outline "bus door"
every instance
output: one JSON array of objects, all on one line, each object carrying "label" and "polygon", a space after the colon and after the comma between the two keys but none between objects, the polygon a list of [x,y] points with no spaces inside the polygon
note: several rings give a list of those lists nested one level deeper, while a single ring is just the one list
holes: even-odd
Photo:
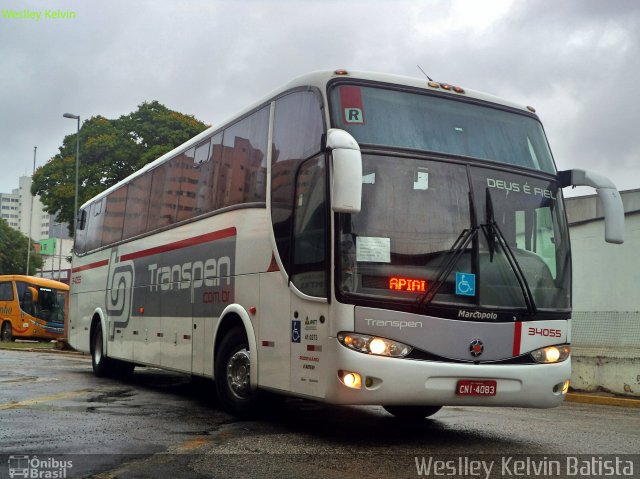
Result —
[{"label": "bus door", "polygon": [[325,156],[320,156],[302,163],[297,176],[294,206],[293,237],[293,246],[290,282],[293,292],[291,299],[291,391],[318,397],[322,396],[325,386],[322,373],[324,369],[323,363],[328,341],[328,263],[328,216],[326,196],[326,181]]}]

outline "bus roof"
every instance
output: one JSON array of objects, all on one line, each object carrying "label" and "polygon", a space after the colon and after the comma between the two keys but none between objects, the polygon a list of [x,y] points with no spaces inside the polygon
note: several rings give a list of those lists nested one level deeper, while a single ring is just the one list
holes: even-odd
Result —
[{"label": "bus roof", "polygon": [[[389,74],[357,71],[335,70],[328,70],[309,73],[295,78],[286,84],[272,91],[260,99],[231,117],[205,130],[191,139],[144,166],[116,184],[82,204],[80,208],[83,209],[95,201],[106,196],[139,175],[154,168],[177,155],[195,146],[206,138],[261,106],[283,93],[297,87],[316,87],[326,96],[326,85],[331,81],[337,79],[354,80],[363,80],[384,84],[405,86],[439,92],[456,97],[470,98],[522,111],[530,115],[534,111],[528,107],[499,98],[492,95],[464,88],[462,94],[452,90],[454,85],[437,82],[431,82],[424,78],[419,78]],[[448,89],[444,88],[444,84],[448,86]]]},{"label": "bus roof", "polygon": [[67,291],[70,289],[68,285],[64,283],[58,281],[45,278],[32,276],[22,275],[0,275],[0,282],[7,281],[21,281],[30,283],[38,286],[49,287],[49,288]]}]

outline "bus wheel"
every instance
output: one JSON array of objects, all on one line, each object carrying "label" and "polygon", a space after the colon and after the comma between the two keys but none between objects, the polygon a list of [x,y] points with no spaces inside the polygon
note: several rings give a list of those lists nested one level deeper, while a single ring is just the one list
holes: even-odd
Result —
[{"label": "bus wheel", "polygon": [[12,327],[10,322],[6,321],[2,324],[2,328],[0,334],[0,339],[4,342],[9,342],[13,341],[12,331]]},{"label": "bus wheel", "polygon": [[433,415],[439,411],[443,406],[382,406],[385,410],[397,418],[411,420],[419,420]]},{"label": "bus wheel", "polygon": [[228,412],[239,417],[247,417],[257,412],[256,404],[259,399],[258,391],[253,391],[250,386],[250,360],[248,342],[243,329],[235,328],[228,332],[220,344],[215,363],[215,382],[217,394],[223,408]]},{"label": "bus wheel", "polygon": [[104,377],[109,376],[113,373],[112,362],[109,358],[105,356],[103,349],[103,336],[101,328],[99,324],[95,329],[92,337],[91,350],[93,372],[96,377]]}]

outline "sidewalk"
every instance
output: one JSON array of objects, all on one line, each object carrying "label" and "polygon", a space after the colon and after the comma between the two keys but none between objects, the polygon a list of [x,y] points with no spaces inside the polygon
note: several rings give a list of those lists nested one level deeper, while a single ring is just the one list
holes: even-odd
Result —
[{"label": "sidewalk", "polygon": [[640,397],[636,398],[618,396],[610,393],[600,392],[585,392],[576,391],[567,393],[565,401],[570,402],[598,405],[618,406],[632,408],[640,408]]}]

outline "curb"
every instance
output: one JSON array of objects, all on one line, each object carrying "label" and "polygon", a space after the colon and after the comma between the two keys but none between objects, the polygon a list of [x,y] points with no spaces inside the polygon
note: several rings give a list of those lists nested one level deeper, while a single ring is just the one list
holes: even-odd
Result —
[{"label": "curb", "polygon": [[640,398],[629,398],[609,396],[604,396],[595,394],[579,393],[567,393],[565,401],[578,403],[598,405],[603,405],[624,407],[633,408],[640,408]]}]

